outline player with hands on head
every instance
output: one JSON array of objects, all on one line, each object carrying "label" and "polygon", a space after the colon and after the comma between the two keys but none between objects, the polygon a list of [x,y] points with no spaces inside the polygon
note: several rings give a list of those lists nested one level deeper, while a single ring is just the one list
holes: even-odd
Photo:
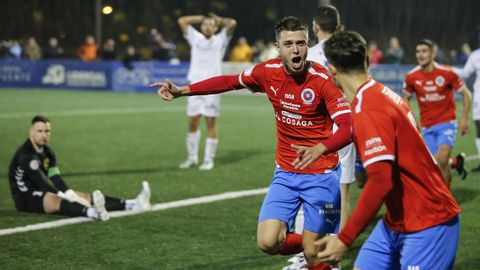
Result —
[{"label": "player with hands on head", "polygon": [[[191,57],[190,61],[190,65],[187,78],[191,84],[211,77],[221,75],[221,68],[222,62],[226,49],[235,29],[237,24],[233,18],[220,17],[210,12],[208,16],[201,15],[183,16],[178,19],[178,23],[186,40],[187,40],[191,48],[190,53]],[[204,158],[203,162],[199,167],[200,170],[208,170],[213,169],[218,142],[216,119],[219,117],[220,109],[220,96],[216,95],[206,95],[202,96],[190,96],[187,101],[188,131],[186,138],[187,154],[187,159],[179,165],[179,168],[186,169],[198,164],[198,156],[200,137],[200,132],[199,128],[201,117],[205,118],[207,129]],[[200,24],[200,31],[196,30],[192,25]]]}]

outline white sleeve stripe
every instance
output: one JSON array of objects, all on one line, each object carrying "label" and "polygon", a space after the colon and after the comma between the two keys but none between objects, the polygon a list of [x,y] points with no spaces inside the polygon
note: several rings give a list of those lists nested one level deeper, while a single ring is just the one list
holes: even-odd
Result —
[{"label": "white sleeve stripe", "polygon": [[243,87],[248,88],[243,82],[242,80],[242,76],[243,72],[241,73],[240,73],[238,78],[239,80],[239,82]]},{"label": "white sleeve stripe", "polygon": [[351,110],[349,109],[347,110],[337,111],[337,112],[332,115],[331,114],[331,119],[333,119],[338,116],[344,114],[351,113]]},{"label": "white sleeve stripe", "polygon": [[375,157],[370,159],[363,163],[363,165],[365,168],[369,165],[376,162],[384,160],[395,160],[395,156],[393,155],[389,155],[385,154],[387,155],[383,155],[377,156]]}]

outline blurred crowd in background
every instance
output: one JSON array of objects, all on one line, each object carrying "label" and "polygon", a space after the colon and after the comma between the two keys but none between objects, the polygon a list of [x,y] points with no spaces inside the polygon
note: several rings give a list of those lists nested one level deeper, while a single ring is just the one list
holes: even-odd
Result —
[{"label": "blurred crowd in background", "polygon": [[[189,47],[182,35],[177,23],[179,17],[185,15],[206,14],[213,11],[219,15],[236,18],[238,25],[225,57],[225,61],[244,62],[260,62],[278,56],[274,45],[273,27],[276,21],[282,17],[289,15],[301,17],[308,23],[312,19],[314,7],[320,4],[328,3],[336,6],[341,14],[342,22],[346,29],[358,31],[369,41],[369,55],[371,64],[385,63],[390,64],[416,64],[414,43],[423,38],[429,38],[437,43],[437,61],[453,65],[464,65],[469,53],[479,45],[472,43],[472,34],[480,28],[476,13],[480,8],[480,1],[475,0],[453,1],[440,5],[434,0],[415,2],[396,0],[389,1],[311,0],[300,1],[274,0],[257,1],[253,0],[235,1],[210,0],[160,1],[137,2],[126,0],[94,0],[76,1],[54,0],[45,1],[37,0],[5,0],[0,11],[0,58],[31,59],[80,59],[85,61],[118,60],[129,62],[138,60],[189,61]],[[111,14],[98,16],[98,4],[111,6]],[[101,34],[95,31],[99,18],[101,19]]]},{"label": "blurred crowd in background", "polygon": [[[30,60],[49,59],[79,59],[84,61],[109,60],[121,60],[127,62],[145,60],[169,61],[173,63],[188,59],[181,59],[177,50],[177,44],[169,40],[165,40],[156,28],[152,28],[145,37],[144,46],[135,47],[131,44],[123,44],[118,47],[118,41],[113,38],[107,38],[101,45],[97,44],[93,35],[86,35],[84,43],[79,45],[72,55],[65,52],[57,37],[50,37],[47,44],[39,44],[34,36],[19,40],[13,39],[0,41],[0,59],[26,59]],[[277,57],[278,53],[273,41],[260,39],[251,42],[244,36],[240,36],[236,41],[232,42],[225,57],[225,61],[238,62],[262,62]],[[368,42],[370,64],[414,64],[405,60],[405,53],[400,41],[397,37],[393,36],[385,46],[380,47],[374,39]],[[472,49],[467,42],[462,42],[456,49],[444,50],[436,45],[436,61],[453,65],[464,65]]]}]

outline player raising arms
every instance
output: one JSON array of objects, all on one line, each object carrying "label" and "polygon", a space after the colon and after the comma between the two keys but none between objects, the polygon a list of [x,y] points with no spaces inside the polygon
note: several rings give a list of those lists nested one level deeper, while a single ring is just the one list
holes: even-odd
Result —
[{"label": "player raising arms", "polygon": [[439,168],[426,146],[417,128],[414,117],[409,107],[399,95],[369,77],[367,72],[368,60],[365,40],[357,32],[343,31],[333,35],[325,44],[325,51],[332,75],[345,92],[352,105],[354,142],[368,175],[368,179],[350,219],[338,235],[330,235],[316,242],[324,250],[317,255],[323,261],[339,261],[343,254],[378,211],[384,202],[387,208],[386,212],[362,247],[355,262],[355,269],[452,269],[458,244],[459,228],[459,207],[452,196]]},{"label": "player raising arms", "polygon": [[[340,171],[336,151],[351,142],[351,110],[345,96],[335,85],[325,68],[313,62],[306,61],[308,46],[308,26],[297,17],[285,17],[275,25],[276,45],[281,57],[254,66],[238,75],[216,77],[186,86],[178,87],[169,81],[155,83],[150,86],[159,86],[158,94],[165,100],[172,100],[180,96],[201,95],[219,93],[235,89],[247,88],[254,92],[264,92],[272,104],[276,121],[277,133],[276,169],[270,186],[260,211],[257,235],[257,244],[261,250],[271,255],[278,254],[287,255],[299,253],[303,250],[308,263],[312,269],[329,269],[330,266],[317,264],[316,255],[319,249],[314,245],[314,241],[320,239],[324,234],[335,231],[338,226],[340,202],[339,183]],[[303,234],[287,233],[287,223],[295,217],[301,203],[303,203],[305,218]],[[339,128],[333,136],[332,127],[334,122]]]},{"label": "player raising arms", "polygon": [[416,57],[419,65],[409,72],[405,79],[404,86],[405,100],[409,103],[413,93],[415,93],[419,106],[424,138],[428,148],[435,157],[446,181],[450,185],[452,179],[451,172],[451,167],[455,168],[460,175],[461,179],[465,179],[467,174],[464,168],[464,154],[460,154],[450,162],[450,155],[456,139],[456,107],[453,92],[455,91],[460,93],[463,99],[463,113],[460,119],[459,128],[462,136],[469,130],[468,118],[471,105],[471,96],[470,92],[464,85],[462,81],[454,71],[449,67],[438,64],[434,61],[435,55],[434,46],[433,42],[427,39],[423,39],[416,44]]},{"label": "player raising arms", "polygon": [[[221,75],[221,65],[226,49],[235,29],[237,24],[235,20],[231,18],[220,17],[212,13],[207,16],[200,15],[188,16],[182,16],[177,20],[185,38],[191,47],[190,53],[191,55],[190,66],[188,74],[188,79],[191,84],[211,77]],[[188,155],[187,160],[178,166],[182,169],[186,169],[198,163],[198,154],[200,138],[199,124],[202,115],[204,116],[207,128],[207,137],[205,143],[205,148],[204,159],[202,163],[199,167],[200,170],[209,170],[214,168],[214,159],[218,143],[216,119],[219,115],[220,107],[220,95],[208,95],[203,96],[189,97],[187,101],[188,131],[186,138],[187,153]],[[201,33],[191,25],[200,24]]]}]

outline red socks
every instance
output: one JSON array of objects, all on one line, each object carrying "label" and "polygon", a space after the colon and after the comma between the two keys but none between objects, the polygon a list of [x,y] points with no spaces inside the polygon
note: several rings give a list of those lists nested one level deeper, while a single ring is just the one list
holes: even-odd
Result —
[{"label": "red socks", "polygon": [[332,268],[332,266],[328,264],[324,263],[318,263],[317,265],[313,266],[309,266],[308,269],[311,270],[331,270]]},{"label": "red socks", "polygon": [[285,240],[281,247],[278,250],[278,254],[285,255],[291,255],[299,253],[303,251],[302,242],[302,234],[288,233],[287,232]]}]

